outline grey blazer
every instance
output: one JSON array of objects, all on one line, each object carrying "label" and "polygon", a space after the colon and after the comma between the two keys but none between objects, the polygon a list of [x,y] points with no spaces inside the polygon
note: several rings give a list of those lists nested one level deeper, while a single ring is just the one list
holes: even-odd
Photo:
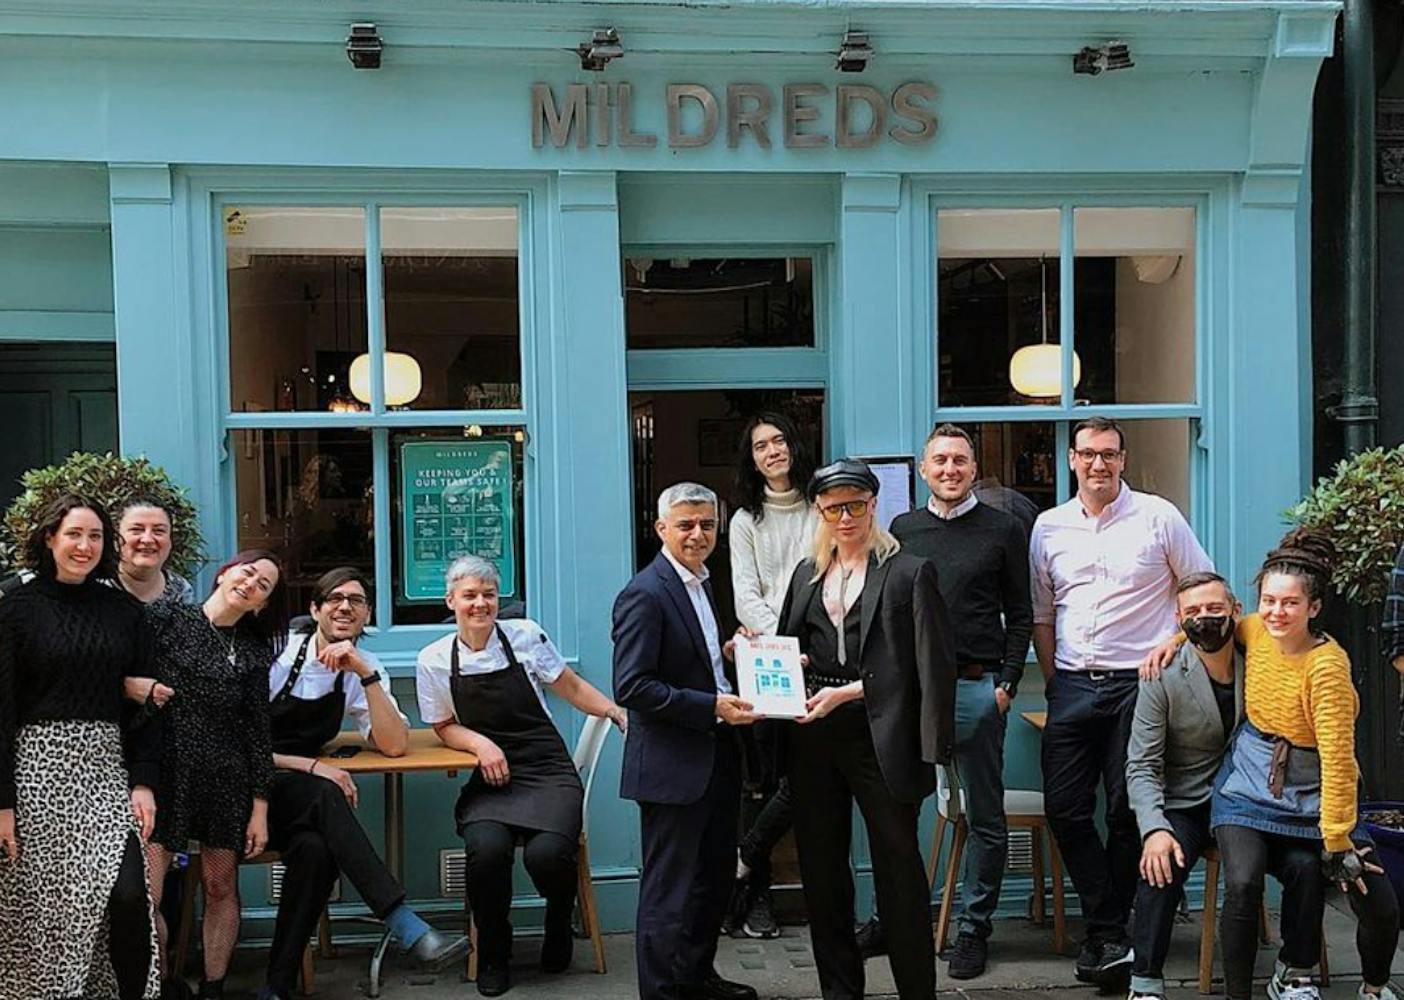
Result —
[{"label": "grey blazer", "polygon": [[[1143,839],[1154,831],[1171,829],[1164,811],[1189,809],[1210,800],[1215,777],[1232,733],[1225,733],[1208,674],[1193,647],[1186,642],[1158,679],[1140,682],[1129,743],[1126,769],[1127,793]],[[1235,653],[1235,729],[1243,717],[1243,660]]]}]

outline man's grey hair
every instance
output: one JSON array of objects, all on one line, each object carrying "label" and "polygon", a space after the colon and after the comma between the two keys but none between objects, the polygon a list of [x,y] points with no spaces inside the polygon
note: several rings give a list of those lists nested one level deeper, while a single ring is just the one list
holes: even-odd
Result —
[{"label": "man's grey hair", "polygon": [[496,565],[491,561],[478,555],[465,555],[455,560],[448,568],[445,578],[447,593],[452,593],[457,583],[465,579],[474,579],[490,583],[495,587],[500,586],[500,575]]},{"label": "man's grey hair", "polygon": [[658,519],[663,520],[667,518],[673,507],[682,504],[710,504],[715,510],[719,507],[716,493],[703,485],[692,482],[681,482],[667,488],[659,495],[657,509]]}]

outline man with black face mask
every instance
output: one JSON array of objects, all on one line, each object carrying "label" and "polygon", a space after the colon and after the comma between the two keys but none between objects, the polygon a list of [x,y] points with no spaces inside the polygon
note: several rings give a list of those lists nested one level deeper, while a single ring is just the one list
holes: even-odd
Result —
[{"label": "man with black face mask", "polygon": [[1243,661],[1231,641],[1241,609],[1224,578],[1210,571],[1188,575],[1178,583],[1176,619],[1188,640],[1160,675],[1141,681],[1134,714],[1126,768],[1127,792],[1140,829],[1143,845],[1135,907],[1131,998],[1164,997],[1162,969],[1186,878],[1207,846],[1211,846],[1210,803],[1213,783],[1230,738],[1243,714]]}]

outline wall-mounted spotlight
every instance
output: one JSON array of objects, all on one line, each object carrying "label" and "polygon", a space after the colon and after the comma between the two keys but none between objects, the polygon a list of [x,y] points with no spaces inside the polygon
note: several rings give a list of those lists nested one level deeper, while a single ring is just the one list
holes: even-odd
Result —
[{"label": "wall-mounted spotlight", "polygon": [[356,69],[380,69],[384,45],[373,22],[353,23],[346,44],[346,50],[349,60]]},{"label": "wall-mounted spotlight", "polygon": [[576,51],[581,61],[581,69],[588,71],[602,71],[612,59],[622,58],[625,54],[616,29],[612,27],[594,30],[591,42],[579,44]]},{"label": "wall-mounted spotlight", "polygon": [[843,72],[861,72],[865,70],[873,53],[868,34],[862,31],[850,30],[845,33],[837,57],[836,68]]},{"label": "wall-mounted spotlight", "polygon": [[1100,46],[1086,46],[1073,56],[1073,70],[1074,74],[1097,75],[1104,71],[1114,71],[1133,67],[1128,45],[1121,41],[1110,41]]}]

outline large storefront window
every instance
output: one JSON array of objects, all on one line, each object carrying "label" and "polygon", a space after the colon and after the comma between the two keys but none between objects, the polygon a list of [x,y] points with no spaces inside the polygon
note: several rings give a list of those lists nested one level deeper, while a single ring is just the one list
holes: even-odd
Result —
[{"label": "large storefront window", "polygon": [[810,347],[815,345],[813,262],[809,257],[713,258],[628,256],[623,260],[627,340],[628,349]]},{"label": "large storefront window", "polygon": [[1072,426],[1094,412],[1114,416],[1125,430],[1128,461],[1124,479],[1135,488],[1164,495],[1190,515],[1194,443],[1203,414],[1196,390],[1197,312],[1196,264],[1197,212],[1192,206],[1143,207],[1064,204],[1057,208],[953,207],[936,211],[936,418],[965,424],[976,435],[981,474],[988,484],[1016,490],[1042,510],[1069,497],[1076,488],[1066,460]]},{"label": "large storefront window", "polygon": [[[524,403],[518,250],[520,214],[517,204],[466,206],[385,206],[370,202],[343,206],[227,205],[221,209],[227,278],[229,386],[228,427],[238,546],[267,547],[283,553],[295,608],[305,608],[318,575],[337,565],[352,565],[374,576],[377,592],[375,626],[437,624],[445,620],[442,577],[448,564],[459,555],[476,554],[494,561],[502,574],[504,602],[526,596],[524,454],[528,426]],[[366,260],[379,260],[379,269],[368,275]]]}]

